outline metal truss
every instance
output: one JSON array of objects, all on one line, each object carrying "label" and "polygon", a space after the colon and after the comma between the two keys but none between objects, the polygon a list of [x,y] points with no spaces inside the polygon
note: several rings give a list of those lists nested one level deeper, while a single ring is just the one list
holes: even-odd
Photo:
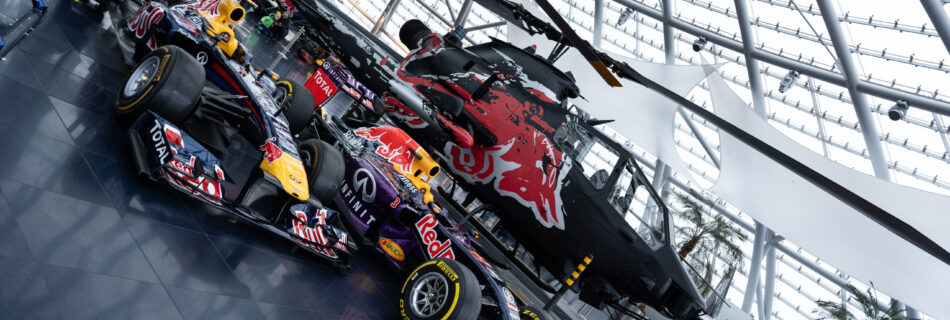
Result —
[{"label": "metal truss", "polygon": [[[944,60],[937,62],[924,60],[919,58],[915,58],[914,54],[905,56],[887,52],[887,49],[874,49],[863,47],[859,43],[850,47],[851,52],[867,56],[903,63],[919,67],[931,69],[950,73],[950,65],[946,65]],[[796,37],[800,39],[807,40],[823,45],[830,42],[831,40],[820,35],[816,35],[800,28],[793,29],[788,27],[781,26],[780,22],[770,22],[762,20],[757,17],[749,22],[754,25],[766,30],[772,30],[776,32]],[[729,8],[717,6],[710,2],[705,2],[701,0],[683,0],[683,2],[707,9],[713,12],[733,18],[738,19],[737,14]],[[889,25],[887,28],[892,29],[893,25]]]},{"label": "metal truss", "polygon": [[[840,21],[852,24],[862,25],[892,30],[900,32],[905,32],[934,37],[939,37],[938,33],[933,27],[929,26],[925,23],[919,26],[901,23],[899,19],[891,21],[879,20],[875,20],[873,15],[866,18],[851,15],[847,12],[843,15],[839,15],[838,18]],[[772,0],[754,0],[756,1],[785,8],[791,10],[795,10],[795,6],[790,1]],[[811,4],[807,7],[797,7],[803,12],[815,16],[821,16],[820,11]]]},{"label": "metal truss", "polygon": [[[857,147],[846,141],[834,140],[834,136],[825,136],[816,131],[807,130],[804,125],[792,125],[789,118],[782,118],[775,112],[771,112],[767,117],[776,123],[814,138],[822,142],[857,156],[870,160],[867,149]],[[950,163],[950,154],[946,151],[940,153],[925,145],[921,146],[910,142],[909,138],[892,137],[891,133],[878,134],[878,139],[895,146],[922,154],[928,157]],[[886,162],[887,167],[901,173],[906,174],[918,180],[930,183],[941,188],[950,189],[950,183],[939,178],[939,175],[929,175],[925,174],[917,168],[911,168],[900,164],[896,161]],[[843,117],[830,115],[826,111],[817,115],[823,120],[851,130],[860,133],[861,129],[858,122],[850,122]],[[801,102],[789,100],[786,96],[779,96],[770,91],[765,94],[766,97],[803,112],[814,114],[814,108],[805,106]],[[843,96],[844,92],[835,95],[818,87],[815,92],[840,101],[850,104],[851,100]],[[639,34],[632,37],[658,50],[664,50],[664,46]],[[723,72],[724,79],[737,85],[750,88],[750,82],[739,80],[737,75],[729,75]],[[698,155],[692,147],[685,147],[681,146],[697,157],[712,165],[719,167],[708,157]],[[708,124],[705,120],[694,115],[689,115],[692,120],[702,123],[705,127],[718,133],[718,129]],[[926,122],[918,119],[914,124],[931,129],[935,128],[935,121]],[[687,58],[680,54],[676,54],[678,60],[692,64],[701,63],[691,58]],[[767,66],[762,73],[781,80],[784,75],[769,71]],[[617,39],[608,36],[603,39],[619,47],[624,47]],[[881,114],[886,114],[887,110],[878,105],[870,109],[874,112]],[[740,56],[733,58],[723,55],[720,48],[719,55],[731,62],[738,61]],[[695,173],[707,179],[713,175],[704,171],[700,171]],[[639,52],[631,52],[639,58],[654,61]],[[807,85],[802,81],[796,85],[808,90]],[[676,37],[684,43],[689,44],[683,37]],[[698,87],[708,91],[708,87],[703,84]],[[575,8],[582,12],[590,13],[581,8]],[[589,28],[573,20],[569,21],[580,24],[584,28]],[[713,148],[719,150],[718,145]],[[692,164],[686,163],[691,168]]]}]

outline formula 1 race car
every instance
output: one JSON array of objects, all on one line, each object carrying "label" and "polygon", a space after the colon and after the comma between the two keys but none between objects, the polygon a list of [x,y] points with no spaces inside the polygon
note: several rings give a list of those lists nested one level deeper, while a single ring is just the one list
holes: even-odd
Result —
[{"label": "formula 1 race car", "polygon": [[[611,307],[633,317],[639,316],[630,304],[646,304],[672,319],[696,319],[707,307],[673,248],[669,211],[629,150],[594,126],[605,123],[570,105],[570,100],[581,94],[573,78],[552,65],[557,54],[548,59],[498,39],[466,47],[461,44],[465,30],[457,29],[445,35],[436,34],[416,19],[403,24],[398,37],[412,51],[403,58],[332,5],[312,0],[298,0],[295,5],[313,26],[314,40],[337,57],[364,85],[383,96],[383,113],[439,159],[446,171],[451,173],[460,187],[484,202],[491,203],[503,229],[533,256],[533,260],[557,279],[574,278],[575,265],[594,257],[578,281],[568,284],[586,304],[599,308]],[[478,3],[501,3],[500,16],[513,14],[533,32],[543,32],[555,41],[563,40],[558,30],[506,0],[485,0]],[[633,198],[658,204],[654,210],[634,210]],[[516,263],[527,275],[533,270]],[[554,288],[539,286],[552,293]]]},{"label": "formula 1 race car", "polygon": [[433,180],[441,174],[441,167],[427,152],[401,129],[388,125],[351,126],[366,125],[379,118],[371,103],[374,94],[353,78],[344,67],[328,59],[306,83],[307,87],[319,91],[317,101],[321,115],[315,119],[322,138],[336,141],[342,150],[346,165],[344,180],[335,200],[341,211],[343,220],[357,242],[382,254],[396,269],[410,271],[401,293],[400,307],[402,319],[552,319],[547,313],[516,299],[493,265],[479,253],[477,241],[449,217],[447,208],[440,204],[432,191]]},{"label": "formula 1 race car", "polygon": [[118,114],[136,117],[129,131],[136,166],[139,171],[154,180],[163,180],[174,188],[202,201],[225,210],[251,223],[298,243],[301,247],[342,267],[346,266],[358,246],[350,240],[338,213],[324,206],[336,193],[342,182],[344,163],[340,152],[322,140],[297,140],[294,135],[306,129],[313,117],[314,98],[302,85],[290,80],[274,82],[270,73],[253,68],[249,63],[249,57],[233,36],[234,25],[243,19],[244,10],[232,0],[212,0],[181,4],[169,7],[155,1],[145,4],[129,19],[126,31],[135,39],[135,60],[139,61],[130,73],[118,95],[116,109]]}]

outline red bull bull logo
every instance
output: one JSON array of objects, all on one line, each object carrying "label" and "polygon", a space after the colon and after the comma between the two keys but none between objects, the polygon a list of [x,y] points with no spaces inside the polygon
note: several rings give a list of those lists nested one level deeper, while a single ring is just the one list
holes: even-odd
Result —
[{"label": "red bull bull logo", "polygon": [[259,149],[264,152],[264,157],[266,161],[267,161],[269,165],[281,157],[283,153],[281,149],[273,142],[276,141],[276,137],[272,137],[265,141],[265,143]]},{"label": "red bull bull logo", "polygon": [[163,18],[164,14],[164,8],[150,4],[140,8],[133,16],[128,19],[128,27],[130,31],[134,33],[137,38],[142,38],[151,27]]},{"label": "red bull bull logo", "polygon": [[[446,141],[442,150],[450,159],[449,167],[457,176],[470,182],[489,185],[502,196],[512,198],[532,211],[537,221],[545,227],[565,229],[563,202],[560,195],[562,185],[572,165],[570,160],[548,139],[556,132],[548,121],[564,121],[556,114],[548,115],[551,119],[545,120],[546,107],[559,108],[549,95],[540,89],[521,86],[526,75],[513,73],[502,79],[499,85],[491,86],[482,99],[466,100],[464,94],[445,88],[445,83],[454,88],[460,83],[467,82],[472,86],[483,84],[487,76],[473,72],[453,74],[447,80],[445,75],[410,74],[406,72],[408,65],[432,55],[426,51],[438,51],[442,43],[437,35],[432,34],[431,47],[412,54],[405,59],[397,72],[400,79],[417,87],[425,87],[441,91],[447,94],[461,96],[466,102],[464,108],[476,122],[497,139],[494,146],[473,145],[469,147],[461,146],[459,141]],[[413,68],[425,70],[428,66],[420,65]]]},{"label": "red bull bull logo", "polygon": [[212,16],[218,16],[218,8],[221,0],[202,0],[197,2],[189,4],[189,7],[194,8],[200,11],[204,11]]},{"label": "red bull bull logo", "polygon": [[414,156],[413,151],[417,151],[422,148],[404,132],[396,127],[388,126],[379,126],[381,127],[362,128],[355,131],[356,134],[372,141],[378,141],[379,145],[375,151],[375,153],[385,158],[391,163],[405,173],[411,173]]}]

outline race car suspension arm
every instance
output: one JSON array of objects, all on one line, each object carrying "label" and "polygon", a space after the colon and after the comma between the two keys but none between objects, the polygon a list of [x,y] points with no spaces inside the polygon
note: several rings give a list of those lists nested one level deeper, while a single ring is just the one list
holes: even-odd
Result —
[{"label": "race car suspension arm", "polygon": [[235,95],[210,86],[206,86],[202,89],[201,96],[201,105],[211,107],[219,111],[227,113],[236,117],[244,117],[250,115],[250,110],[234,102],[237,99],[246,99],[248,96],[240,95]]}]

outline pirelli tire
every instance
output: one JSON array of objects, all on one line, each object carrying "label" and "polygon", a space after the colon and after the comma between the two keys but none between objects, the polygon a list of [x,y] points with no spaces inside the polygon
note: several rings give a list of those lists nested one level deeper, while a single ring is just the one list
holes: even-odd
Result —
[{"label": "pirelli tire", "polygon": [[309,187],[311,196],[326,204],[331,203],[334,197],[342,184],[345,172],[345,164],[341,152],[329,144],[321,140],[313,139],[303,141],[298,144],[298,149],[307,174]]},{"label": "pirelli tire", "polygon": [[477,320],[481,307],[481,299],[480,286],[476,277],[468,268],[457,262],[449,259],[437,258],[426,262],[418,266],[408,277],[402,289],[399,304],[401,320]]},{"label": "pirelli tire", "polygon": [[202,89],[205,84],[205,70],[197,60],[180,47],[170,45],[157,48],[144,57],[131,71],[119,91],[116,103],[116,112],[121,115],[136,115],[147,109],[152,111],[169,121],[176,124],[181,124],[190,116],[198,103]]},{"label": "pirelli tire", "polygon": [[524,306],[520,308],[520,320],[550,320],[554,318],[540,308],[532,306]]},{"label": "pirelli tire", "polygon": [[300,83],[290,79],[286,79],[277,82],[276,84],[279,95],[278,100],[285,104],[286,108],[284,114],[288,122],[291,133],[296,134],[306,127],[311,121],[315,114],[316,103],[313,94]]}]

